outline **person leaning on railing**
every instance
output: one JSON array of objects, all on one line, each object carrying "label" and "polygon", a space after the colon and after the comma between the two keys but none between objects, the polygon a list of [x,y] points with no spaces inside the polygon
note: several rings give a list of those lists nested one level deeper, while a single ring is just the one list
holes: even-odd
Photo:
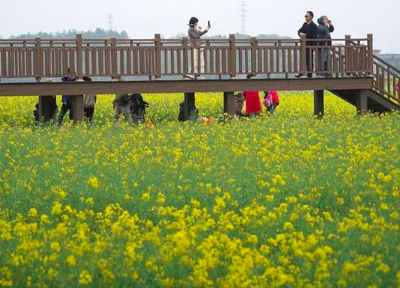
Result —
[{"label": "person leaning on railing", "polygon": [[[201,37],[207,33],[211,27],[211,25],[207,26],[209,27],[203,31],[202,32],[202,27],[198,26],[199,21],[196,17],[192,17],[189,22],[189,26],[188,34],[190,41],[191,46],[193,47],[194,67],[192,67],[192,71],[195,75],[196,77],[200,76],[200,74],[205,72],[204,55],[204,50],[200,47],[202,46]],[[193,79],[192,75],[185,75],[185,78],[189,78]],[[200,63],[198,62],[199,60],[199,52],[200,54]],[[200,64],[200,68],[199,70],[199,66]]]},{"label": "person leaning on railing", "polygon": [[[317,39],[318,35],[318,29],[317,25],[313,22],[314,15],[312,11],[308,11],[305,16],[306,21],[300,29],[299,29],[298,33],[299,37],[305,36],[307,40],[308,39]],[[307,72],[308,70],[307,77],[312,79],[314,64],[313,65],[314,60],[314,48],[309,46],[315,46],[317,45],[316,41],[307,41],[306,44],[307,47],[306,52],[306,58]],[[305,75],[300,74],[296,76],[297,78],[304,77]]]}]

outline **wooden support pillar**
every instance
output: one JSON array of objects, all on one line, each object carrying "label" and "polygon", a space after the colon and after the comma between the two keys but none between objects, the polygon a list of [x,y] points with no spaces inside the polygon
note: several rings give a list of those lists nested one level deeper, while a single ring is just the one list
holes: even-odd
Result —
[{"label": "wooden support pillar", "polygon": [[357,115],[365,115],[368,111],[368,90],[360,90],[358,92],[357,90],[356,100]]},{"label": "wooden support pillar", "polygon": [[322,118],[324,114],[324,90],[318,90],[314,91],[314,115],[318,117],[318,118]]},{"label": "wooden support pillar", "polygon": [[54,96],[39,96],[39,110],[38,108],[39,115],[39,119],[40,123],[44,123],[49,121],[53,119],[54,115],[54,110],[55,100]]},{"label": "wooden support pillar", "polygon": [[195,109],[195,93],[185,93],[184,100],[184,111],[185,119],[189,119],[190,114],[193,109]]},{"label": "wooden support pillar", "polygon": [[83,95],[73,95],[75,96],[70,96],[72,100],[73,117],[74,123],[82,122],[84,119],[84,112]]},{"label": "wooden support pillar", "polygon": [[231,116],[233,116],[236,114],[235,107],[235,103],[234,92],[224,92],[224,113],[226,113]]}]

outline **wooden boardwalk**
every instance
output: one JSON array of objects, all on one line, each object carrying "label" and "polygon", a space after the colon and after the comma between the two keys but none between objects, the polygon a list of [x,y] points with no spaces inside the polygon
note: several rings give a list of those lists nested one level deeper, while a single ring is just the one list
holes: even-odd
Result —
[{"label": "wooden boardwalk", "polygon": [[[225,112],[233,114],[233,91],[259,90],[315,90],[315,114],[323,114],[323,91],[328,89],[357,108],[358,113],[364,113],[368,111],[381,112],[399,110],[398,99],[394,86],[400,79],[400,72],[389,64],[373,55],[373,37],[359,38],[332,39],[332,46],[310,46],[315,40],[302,38],[294,40],[236,39],[232,34],[229,39],[213,40],[205,40],[200,50],[191,47],[188,39],[165,40],[156,34],[154,39],[141,39],[123,40],[111,39],[87,40],[78,35],[76,39],[58,40],[41,39],[11,40],[0,40],[0,96],[47,95],[73,94],[76,121],[83,117],[82,94],[127,93],[186,93],[186,103],[188,112],[194,104],[194,92],[224,92]],[[330,73],[332,78],[294,79],[294,75],[301,74],[314,73]],[[60,78],[65,76],[77,78],[77,82],[42,83],[45,78]],[[205,76],[207,80],[183,80],[183,75],[195,75]],[[322,68],[324,48],[328,50],[327,68]],[[5,83],[7,79],[24,79],[25,83]],[[96,81],[91,82],[80,82],[85,77],[93,77]],[[307,54],[314,55],[315,61],[310,60],[307,64]],[[253,75],[252,79],[246,79],[246,75]]]}]

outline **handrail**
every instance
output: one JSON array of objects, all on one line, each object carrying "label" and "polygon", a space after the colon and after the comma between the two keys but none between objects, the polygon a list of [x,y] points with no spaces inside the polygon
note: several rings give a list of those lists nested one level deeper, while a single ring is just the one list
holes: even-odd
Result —
[{"label": "handrail", "polygon": [[374,54],[373,56],[375,61],[376,60],[384,64],[390,68],[390,69],[395,71],[399,74],[400,74],[400,70],[392,65],[386,61],[380,58]]}]

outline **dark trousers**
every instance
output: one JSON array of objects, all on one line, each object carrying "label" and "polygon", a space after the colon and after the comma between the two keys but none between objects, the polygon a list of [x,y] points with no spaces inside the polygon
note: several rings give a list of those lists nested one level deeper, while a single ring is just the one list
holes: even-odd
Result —
[{"label": "dark trousers", "polygon": [[93,120],[94,111],[94,107],[87,107],[89,108],[84,108],[84,115],[85,119],[89,120],[88,121],[88,122],[92,122]]},{"label": "dark trousers", "polygon": [[61,124],[66,113],[69,111],[69,119],[72,120],[73,120],[73,112],[72,101],[73,100],[69,99],[65,102],[63,102],[63,104],[61,108],[58,120],[58,123]]},{"label": "dark trousers", "polygon": [[312,78],[313,73],[314,69],[314,49],[312,48],[307,48],[306,51],[306,57],[307,71],[310,71],[307,73],[307,77],[309,78]]}]

